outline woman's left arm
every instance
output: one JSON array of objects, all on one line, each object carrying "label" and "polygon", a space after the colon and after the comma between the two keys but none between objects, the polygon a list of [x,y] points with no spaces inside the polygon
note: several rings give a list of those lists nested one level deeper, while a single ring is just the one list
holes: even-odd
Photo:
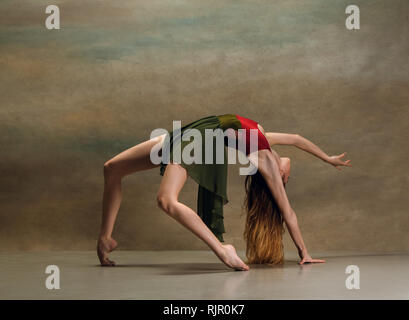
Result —
[{"label": "woman's left arm", "polygon": [[329,156],[314,143],[298,134],[276,133],[268,132],[265,134],[270,146],[275,144],[282,145],[292,145],[312,154],[326,162],[341,170],[340,166],[347,166],[351,167],[350,160],[343,161],[345,160],[341,159],[347,154],[345,152],[339,155]]}]

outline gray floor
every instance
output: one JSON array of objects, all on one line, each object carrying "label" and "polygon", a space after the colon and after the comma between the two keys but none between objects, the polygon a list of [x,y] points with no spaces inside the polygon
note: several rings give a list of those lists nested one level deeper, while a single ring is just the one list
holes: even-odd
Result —
[{"label": "gray floor", "polygon": [[[232,271],[219,262],[210,251],[116,251],[112,256],[119,265],[113,268],[103,268],[97,265],[95,252],[0,253],[0,299],[409,299],[409,254],[379,255],[366,255],[320,254],[314,256],[326,258],[327,262],[322,264],[298,266],[295,257],[287,256],[285,264],[279,267],[255,266],[248,272],[238,272]],[[348,265],[357,265],[360,271],[360,290],[348,290],[345,285],[346,276],[345,270]],[[45,271],[47,265],[57,265],[60,270],[60,290],[48,290],[45,286],[45,280],[48,275]]]}]

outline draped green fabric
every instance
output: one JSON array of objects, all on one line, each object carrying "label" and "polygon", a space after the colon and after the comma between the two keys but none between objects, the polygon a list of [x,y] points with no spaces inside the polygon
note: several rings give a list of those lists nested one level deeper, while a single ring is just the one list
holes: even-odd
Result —
[{"label": "draped green fabric", "polygon": [[[166,140],[162,148],[162,157],[168,152],[169,156],[168,162],[162,161],[160,168],[160,174],[164,175],[167,163],[176,162],[186,169],[189,176],[198,183],[197,212],[202,220],[219,240],[224,243],[223,234],[225,232],[223,210],[223,206],[228,202],[227,191],[227,159],[226,148],[223,141],[222,153],[223,163],[216,163],[216,157],[217,139],[213,135],[213,158],[211,164],[205,164],[205,154],[210,151],[205,147],[205,129],[219,129],[224,130],[230,128],[236,129],[240,128],[240,123],[233,114],[217,116],[211,116],[197,120],[181,128],[180,132],[169,131],[169,140]],[[188,141],[184,141],[180,138],[184,133],[188,133],[191,128],[199,130],[202,140],[201,163],[196,163],[188,164],[182,161],[174,161],[174,152],[180,144],[181,155],[185,147],[193,141],[193,137]],[[180,156],[180,160],[184,158]]]}]

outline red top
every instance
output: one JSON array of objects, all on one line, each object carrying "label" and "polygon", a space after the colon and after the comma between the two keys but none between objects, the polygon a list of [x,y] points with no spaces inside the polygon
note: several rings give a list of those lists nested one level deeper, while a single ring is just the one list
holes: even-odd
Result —
[{"label": "red top", "polygon": [[267,139],[258,127],[258,123],[256,121],[236,115],[237,119],[240,121],[242,129],[246,129],[245,134],[246,132],[246,154],[247,156],[250,152],[250,130],[248,129],[255,129],[257,130],[258,138],[258,146],[257,150],[261,150],[266,149],[271,150],[270,146]]}]

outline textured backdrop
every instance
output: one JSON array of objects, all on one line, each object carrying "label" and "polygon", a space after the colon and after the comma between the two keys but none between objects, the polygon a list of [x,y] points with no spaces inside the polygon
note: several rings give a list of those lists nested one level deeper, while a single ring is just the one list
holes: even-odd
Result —
[{"label": "textured backdrop", "polygon": [[[183,124],[212,114],[235,113],[257,120],[269,131],[298,133],[313,141],[329,154],[337,154],[347,151],[353,167],[340,172],[311,155],[290,147],[275,148],[280,155],[292,157],[292,175],[287,191],[309,250],[409,251],[408,173],[409,169],[409,40],[409,1],[352,1],[361,9],[361,30],[348,31],[345,26],[345,7],[352,3],[343,0],[229,1],[128,0],[117,2],[104,0],[70,1],[52,1],[61,9],[61,30],[47,30],[44,26],[46,1],[3,0],[0,4],[0,207],[0,250],[71,250],[94,249],[100,223],[104,162],[120,152],[147,139],[154,128],[171,128],[172,120],[181,120]],[[205,245],[157,208],[155,200],[160,180],[159,169],[127,176],[123,181],[123,200],[114,234],[122,249],[206,249]],[[226,241],[244,249],[243,177],[238,175],[238,166],[230,166],[228,192],[231,201],[225,208]],[[196,186],[190,179],[181,194],[181,200],[196,209]],[[286,232],[286,250],[295,250]]]}]

